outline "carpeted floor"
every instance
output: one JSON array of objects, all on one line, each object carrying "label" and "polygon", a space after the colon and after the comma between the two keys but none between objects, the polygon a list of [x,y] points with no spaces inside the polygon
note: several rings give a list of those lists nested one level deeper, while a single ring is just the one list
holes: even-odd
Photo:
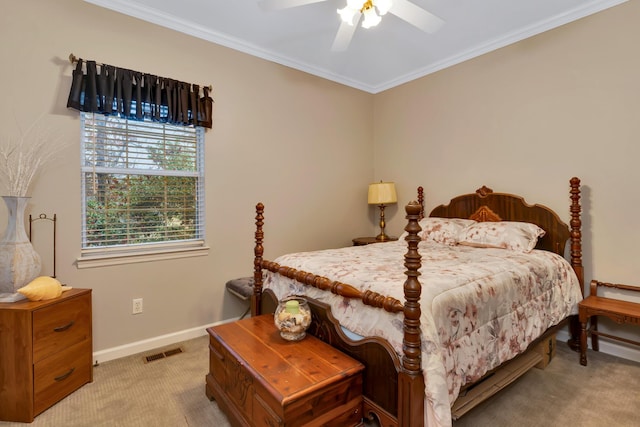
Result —
[{"label": "carpeted floor", "polygon": [[579,355],[570,350],[566,343],[558,343],[556,356],[544,370],[532,369],[521,378],[476,408],[454,423],[454,427],[543,426],[614,427],[640,426],[640,364],[606,354],[589,350],[587,368],[579,364]]},{"label": "carpeted floor", "polygon": [[[208,370],[208,338],[204,336],[199,338],[161,349],[108,362],[94,368],[94,380],[37,417],[31,425],[35,427],[152,426],[156,427],[195,426],[230,427],[230,425],[215,403],[209,401],[205,395],[205,376]],[[584,367],[578,364],[578,355],[572,352],[562,343],[558,343],[557,355],[545,370],[533,369],[513,384],[454,423],[454,427],[548,426],[615,427],[640,426],[640,364],[621,359],[602,353],[589,352],[589,367]],[[145,363],[144,357],[178,346],[182,347],[183,353]],[[1,427],[25,426],[20,423],[0,422]]]},{"label": "carpeted floor", "polygon": [[[224,415],[219,411],[215,402],[210,402],[205,395],[205,376],[208,371],[208,336],[198,338],[164,348],[107,362],[94,368],[94,380],[38,416],[31,425],[35,427],[45,426],[58,427],[127,427],[202,426],[231,427]],[[145,363],[145,356],[176,347],[182,348],[183,352],[169,357]],[[6,423],[0,422],[0,426],[26,426],[21,423]]]}]

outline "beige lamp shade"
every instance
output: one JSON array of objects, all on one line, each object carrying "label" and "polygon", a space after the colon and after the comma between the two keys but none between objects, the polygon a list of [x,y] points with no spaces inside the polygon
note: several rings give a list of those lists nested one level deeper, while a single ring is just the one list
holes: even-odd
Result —
[{"label": "beige lamp shade", "polygon": [[397,198],[395,186],[394,182],[381,182],[377,183],[373,183],[369,185],[368,194],[368,204],[383,205],[389,204],[393,204],[397,202]]}]

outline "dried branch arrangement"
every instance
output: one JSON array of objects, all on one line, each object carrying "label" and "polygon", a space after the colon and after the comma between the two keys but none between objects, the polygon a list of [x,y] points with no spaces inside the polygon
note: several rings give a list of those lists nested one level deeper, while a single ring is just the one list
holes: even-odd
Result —
[{"label": "dried branch arrangement", "polygon": [[55,158],[62,146],[60,138],[52,138],[38,126],[38,119],[31,123],[28,129],[17,137],[10,137],[4,136],[0,141],[0,183],[5,191],[0,191],[1,195],[22,197],[26,196],[30,185],[36,175],[45,164]]}]

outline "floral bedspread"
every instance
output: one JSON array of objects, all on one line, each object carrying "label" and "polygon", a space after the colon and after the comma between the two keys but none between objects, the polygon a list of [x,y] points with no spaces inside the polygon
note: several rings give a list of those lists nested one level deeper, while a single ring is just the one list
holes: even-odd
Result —
[{"label": "floral bedspread", "polygon": [[[563,258],[551,252],[537,250],[527,253],[508,250],[446,245],[422,241],[418,249],[422,257],[421,284],[422,365],[425,377],[425,418],[442,426],[451,426],[451,407],[463,385],[478,379],[485,373],[517,355],[548,328],[558,323],[568,315],[577,313],[577,304],[582,298],[578,280],[569,263]],[[370,290],[404,301],[403,285],[405,280],[404,255],[407,250],[406,241],[282,255],[274,261],[280,264],[309,272],[349,284],[361,290]],[[343,298],[269,272],[263,287],[272,289],[278,298],[296,294],[309,296],[329,304],[336,319],[347,329],[362,336],[380,336],[389,341],[398,354],[402,355],[403,323],[402,314],[393,314],[366,306],[359,300]]]}]

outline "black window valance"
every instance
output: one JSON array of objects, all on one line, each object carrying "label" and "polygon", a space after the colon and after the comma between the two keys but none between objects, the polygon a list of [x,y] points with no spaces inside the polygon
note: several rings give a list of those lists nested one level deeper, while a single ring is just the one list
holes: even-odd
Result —
[{"label": "black window valance", "polygon": [[72,83],[66,107],[85,112],[93,112],[136,120],[149,119],[155,121],[187,126],[191,125],[212,128],[212,114],[213,100],[209,95],[210,88],[149,74],[99,63],[89,60],[77,59],[71,55],[72,62],[78,61],[72,77]]}]

